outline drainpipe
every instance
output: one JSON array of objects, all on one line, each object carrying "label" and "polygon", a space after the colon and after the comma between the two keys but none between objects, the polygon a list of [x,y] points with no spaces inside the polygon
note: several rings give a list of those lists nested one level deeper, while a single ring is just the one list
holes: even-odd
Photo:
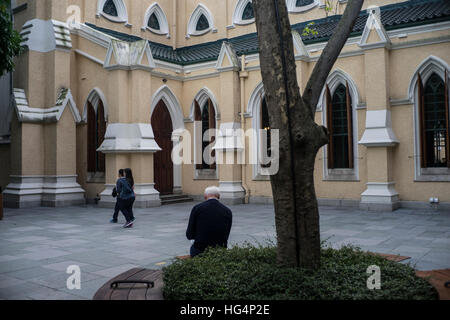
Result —
[{"label": "drainpipe", "polygon": [[[245,55],[241,55],[241,70],[239,74],[240,80],[241,111],[240,113],[241,127],[243,131],[243,135],[242,140],[245,146],[245,133],[246,129],[245,118],[245,79],[248,78],[248,73],[245,69]],[[246,175],[246,169],[247,165],[245,159],[246,161],[246,148],[244,148],[244,163],[241,168],[242,186],[245,192],[244,203],[247,204],[249,203],[250,191],[247,185],[246,180],[247,182]]]}]

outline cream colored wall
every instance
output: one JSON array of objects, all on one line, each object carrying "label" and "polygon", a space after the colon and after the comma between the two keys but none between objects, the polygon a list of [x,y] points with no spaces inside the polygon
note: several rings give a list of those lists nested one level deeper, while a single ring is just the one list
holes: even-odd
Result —
[{"label": "cream colored wall", "polygon": [[396,185],[396,189],[400,196],[400,200],[413,201],[421,201],[428,202],[429,197],[438,197],[441,202],[450,202],[450,182],[420,182],[414,181],[414,140],[412,139],[414,132],[412,106],[408,105],[392,107],[393,122],[393,126],[400,143],[394,151],[393,168],[393,174]]},{"label": "cream colored wall", "polygon": [[44,175],[74,175],[76,172],[76,125],[71,111],[68,105],[63,112],[59,121],[55,123],[51,123],[44,126],[44,160],[45,166]]},{"label": "cream colored wall", "polygon": [[[241,35],[255,32],[256,28],[254,23],[249,25],[237,25],[233,28],[226,28],[232,25],[234,11],[238,0],[226,0],[220,1],[214,0],[162,0],[156,1],[163,10],[166,15],[168,21],[171,38],[169,39],[164,35],[158,35],[148,31],[142,31],[141,28],[144,23],[144,16],[147,9],[155,0],[143,0],[137,1],[127,0],[123,0],[127,8],[129,23],[132,25],[128,27],[123,23],[117,23],[110,21],[104,17],[96,17],[97,4],[97,0],[65,0],[70,5],[76,5],[80,7],[82,12],[81,17],[82,21],[92,23],[98,26],[125,33],[133,34],[152,41],[175,47],[183,47],[216,40],[235,37]],[[191,14],[200,3],[206,6],[212,14],[214,22],[214,27],[218,29],[216,33],[211,31],[206,34],[199,36],[192,36],[187,39],[187,27]],[[325,9],[317,7],[306,12],[292,13],[289,16],[292,24],[326,17]],[[395,3],[404,2],[404,0],[365,0],[363,6],[364,9],[371,5],[376,5],[380,6]],[[333,12],[329,15],[338,14],[342,14],[346,5],[345,3],[338,3],[337,8],[333,5]],[[174,21],[174,11],[176,14],[176,21]],[[176,1],[176,8],[173,6]]]},{"label": "cream colored wall", "polygon": [[[220,99],[220,88],[221,84],[219,75],[211,78],[192,81],[183,82],[182,87],[182,94],[179,98],[181,105],[182,103],[184,118],[189,118],[191,111],[191,107],[195,97],[199,91],[205,87],[209,89],[213,94],[216,101],[217,101],[220,112],[222,115],[223,109]],[[213,180],[198,180],[194,179],[195,166],[192,164],[183,164],[182,169],[182,188],[184,193],[194,195],[202,195],[205,188],[212,185],[218,186],[219,182],[219,179]],[[185,122],[185,128],[190,132],[192,139],[194,138],[193,129],[193,122]],[[193,163],[194,148],[191,149],[192,159],[192,163]],[[219,128],[221,121],[218,121],[217,126]],[[221,169],[218,166],[219,174]]]},{"label": "cream colored wall", "polygon": [[[390,79],[390,91],[392,99],[403,99],[407,98],[408,88],[416,70],[425,59],[431,55],[446,61],[449,65],[450,61],[449,51],[450,53],[450,43],[446,43],[442,43],[416,47],[394,50],[391,51],[389,56],[390,62],[390,71],[389,75]],[[431,37],[435,34],[427,34],[427,36]]]},{"label": "cream colored wall", "polygon": [[61,118],[58,123],[57,146],[58,153],[57,156],[57,166],[56,175],[72,175],[76,173],[76,124],[69,106],[67,106],[63,113]]},{"label": "cream colored wall", "polygon": [[76,166],[77,182],[86,192],[87,190],[87,124],[81,124],[76,126]]},{"label": "cream colored wall", "polygon": [[[79,110],[82,115],[86,99],[93,88],[99,88],[106,96],[110,123],[150,122],[150,109],[152,96],[162,85],[167,85],[179,100],[185,118],[189,117],[194,96],[205,86],[214,94],[222,117],[218,122],[238,121],[240,95],[233,84],[237,75],[216,73],[214,69],[196,71],[183,75],[187,77],[202,75],[208,75],[201,79],[185,81],[168,79],[163,83],[164,73],[175,75],[172,71],[161,69],[155,70],[163,74],[153,74],[141,70],[129,71],[121,70],[107,71],[100,65],[72,51],[70,58],[70,74],[61,72],[63,65],[67,65],[67,56],[61,52],[46,54],[27,52],[22,59],[29,59],[36,63],[18,64],[18,73],[23,76],[15,78],[15,86],[27,89],[31,80],[51,84],[51,90],[45,94],[35,85],[27,93],[32,107],[43,106],[49,107],[59,84],[66,83],[71,89]],[[23,174],[43,174],[45,159],[46,174],[71,174],[70,168],[77,167],[78,181],[87,191],[88,197],[93,197],[105,188],[102,184],[86,184],[86,125],[80,125],[75,128],[70,112],[66,110],[61,120],[61,131],[50,125],[45,126],[29,124],[23,125],[18,136],[21,142],[11,147],[11,153],[22,159],[19,164],[11,163],[11,172],[19,171]],[[414,182],[412,105],[391,107],[393,127],[401,144],[393,149],[391,156],[393,165],[391,172],[401,199],[426,201],[431,195],[437,196],[443,201],[450,201],[450,193],[446,192],[449,183]],[[394,99],[404,99],[411,79],[415,70],[426,57],[433,55],[449,62],[450,43],[438,44],[391,50],[386,56],[389,60],[388,72],[390,97]],[[176,41],[177,46],[191,45],[239,35],[255,31],[254,24],[247,26],[236,26],[233,30],[225,28],[231,24],[235,1],[224,1],[217,4],[217,0],[203,0],[204,4],[213,12],[218,32],[185,40],[187,20],[199,1],[179,1]],[[349,199],[359,200],[368,180],[367,163],[367,148],[358,145],[359,182],[335,182],[323,180],[323,169],[324,155],[321,149],[317,155],[315,171],[316,189],[319,198]],[[96,1],[68,0],[69,4],[81,5],[86,21],[118,31],[130,33],[169,45],[175,44],[174,40],[141,31],[142,20],[146,9],[153,1],[134,2],[126,1],[130,18],[131,28],[95,17]],[[344,47],[343,52],[360,51],[356,55],[338,59],[333,69],[340,69],[347,73],[357,85],[360,101],[364,106],[366,100],[366,75],[377,69],[377,59],[385,55],[376,55],[372,64],[367,65],[364,53],[355,45]],[[153,179],[150,169],[152,162],[144,157],[130,158],[124,155],[114,157],[107,155],[107,180],[115,181],[118,168],[130,163],[143,179]],[[183,193],[200,195],[208,185],[218,185],[219,180],[194,180],[194,166],[186,164],[182,166]],[[245,181],[251,192],[251,196],[271,196],[270,181],[253,181],[253,165],[246,165]],[[79,49],[102,61],[106,55],[106,49],[76,35],[72,35],[74,49]],[[248,102],[254,89],[261,81],[260,70],[253,70],[245,81],[244,99],[246,112]],[[393,44],[403,44],[425,38],[435,38],[448,35],[448,30],[409,36],[405,39],[392,39]],[[317,62],[303,62],[297,61],[297,74],[302,75],[301,90]],[[307,13],[291,14],[291,23],[322,17],[324,10],[314,9]],[[366,109],[357,110],[358,141],[364,132]],[[171,17],[172,1],[160,1],[172,27]],[[73,148],[76,142],[77,158],[64,154],[64,150]],[[20,157],[22,149],[38,157]],[[383,4],[387,1],[365,1],[365,8],[371,3]],[[316,112],[316,121],[322,124],[322,112]],[[193,124],[187,121],[184,127],[192,133]],[[246,128],[252,128],[252,118],[246,118]],[[57,6],[55,16],[61,15],[61,6]],[[232,104],[226,92],[233,92]],[[246,65],[250,67],[259,65],[256,61]],[[50,145],[57,145],[58,155]],[[23,137],[40,137],[36,139],[27,139]],[[54,136],[56,131],[62,136]],[[311,55],[318,56],[320,51]]]},{"label": "cream colored wall", "polygon": [[[380,174],[388,174],[394,181],[401,200],[409,200],[426,201],[431,195],[439,197],[441,201],[450,201],[450,194],[448,190],[448,183],[442,182],[414,182],[414,168],[413,149],[414,137],[412,115],[412,105],[407,106],[396,106],[391,108],[392,113],[393,129],[401,143],[385,156],[387,161],[392,161],[393,166],[383,173],[380,168]],[[389,86],[388,90],[392,98],[397,99],[406,98],[408,87],[415,71],[422,61],[432,54],[449,62],[450,44],[444,43],[431,45],[402,49],[391,50],[388,57],[390,66],[388,70]],[[368,179],[367,164],[367,148],[358,144],[359,181],[353,182],[335,182],[323,180],[323,167],[324,155],[323,150],[319,151],[316,162],[315,171],[316,191],[319,198],[350,199],[359,200],[361,193],[365,190]],[[374,72],[377,66],[376,58],[373,65],[365,66],[365,58],[362,51],[360,55],[338,59],[332,70],[339,68],[348,74],[356,83],[361,102],[364,106],[366,101],[365,78],[366,73]],[[250,189],[252,195],[263,196],[271,196],[270,182],[252,181],[252,166],[247,165],[246,182]],[[257,84],[261,81],[260,76],[257,72],[251,72],[245,83],[245,101],[249,100],[250,95]],[[358,141],[362,138],[365,128],[365,117],[366,109],[361,109],[357,111],[358,123]],[[307,79],[315,64],[310,62],[307,67]],[[440,32],[426,34],[422,38],[440,36]],[[322,115],[320,111],[316,115],[316,122],[322,123]],[[246,119],[246,128],[251,127],[251,119]],[[304,74],[300,68],[300,62],[297,62],[298,74]],[[375,177],[380,176],[376,171],[370,174]],[[425,187],[428,192],[423,192]],[[413,41],[417,39],[409,39]]]},{"label": "cream colored wall", "polygon": [[[17,21],[23,23],[20,26],[28,20],[36,18],[44,20],[54,19],[64,21],[66,16],[66,11],[70,0],[16,0],[15,3],[17,7],[23,4],[27,3],[27,9],[23,13],[25,20]],[[14,18],[16,19],[16,15]]]},{"label": "cream colored wall", "polygon": [[[316,193],[319,198],[342,199],[359,199],[361,194],[365,189],[367,181],[367,150],[364,146],[358,145],[358,154],[357,158],[359,170],[358,169],[359,180],[357,181],[340,182],[336,181],[327,181],[323,180],[324,176],[323,174],[324,162],[327,156],[322,147],[317,156],[315,166],[315,177]],[[361,138],[365,130],[366,110],[362,109],[357,111],[358,125],[358,142]],[[318,112],[316,115],[316,122],[322,125],[322,113]]]},{"label": "cream colored wall", "polygon": [[44,144],[52,142],[44,142],[44,131],[43,127],[39,124],[27,123],[21,123],[21,144],[22,142],[21,151],[22,155],[21,160],[21,169],[19,175],[41,175],[44,171]]},{"label": "cream colored wall", "polygon": [[[442,201],[450,202],[450,187],[448,182],[418,182],[414,181],[414,131],[413,112],[414,105],[410,104],[391,107],[393,127],[395,133],[400,142],[394,151],[393,156],[393,173],[396,184],[396,188],[400,195],[400,200],[406,200],[427,201],[432,196],[437,197]],[[422,61],[431,55],[435,56],[450,64],[450,57],[448,54],[450,47],[450,43],[442,43],[437,44],[391,51],[390,58],[391,62],[390,79],[392,98],[398,99],[407,98],[408,88],[416,70]]]},{"label": "cream colored wall", "polygon": [[156,1],[152,0],[142,0],[138,1],[132,0],[123,0],[127,8],[128,18],[128,23],[132,26],[126,26],[125,23],[121,23],[113,22],[102,16],[96,17],[97,7],[97,0],[69,0],[70,4],[78,5],[81,9],[83,22],[88,22],[98,26],[124,33],[136,35],[149,40],[171,46],[174,42],[172,37],[173,31],[172,25],[173,7],[173,0],[167,1],[157,1],[164,12],[169,23],[169,31],[172,38],[167,38],[167,36],[153,33],[147,29],[148,30],[140,30],[144,24],[144,19],[147,9]]}]

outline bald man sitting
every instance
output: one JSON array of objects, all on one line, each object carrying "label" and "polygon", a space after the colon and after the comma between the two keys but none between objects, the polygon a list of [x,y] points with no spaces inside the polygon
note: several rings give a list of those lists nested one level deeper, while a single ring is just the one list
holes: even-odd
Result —
[{"label": "bald man sitting", "polygon": [[219,202],[220,196],[219,188],[214,186],[206,188],[204,195],[205,201],[202,203],[197,205],[192,209],[187,230],[186,235],[189,240],[195,240],[190,250],[191,257],[194,257],[203,252],[208,247],[222,246],[226,248],[232,224],[232,214],[231,210],[221,203]]}]

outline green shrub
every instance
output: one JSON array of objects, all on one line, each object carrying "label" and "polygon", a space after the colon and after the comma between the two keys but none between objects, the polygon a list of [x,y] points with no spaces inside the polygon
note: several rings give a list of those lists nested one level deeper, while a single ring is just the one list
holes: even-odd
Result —
[{"label": "green shrub", "polygon": [[[435,290],[426,280],[416,277],[414,269],[407,265],[393,262],[377,256],[370,255],[357,248],[347,246],[337,250],[329,248],[322,248],[321,268],[316,271],[302,269],[278,267],[276,263],[276,248],[272,246],[256,247],[247,244],[243,247],[236,246],[230,249],[216,248],[208,250],[203,254],[193,259],[185,260],[177,260],[169,266],[164,268],[164,295],[167,300],[236,300],[247,299],[252,300],[329,299],[437,299],[437,294]],[[381,270],[381,290],[368,290],[367,285],[367,280],[370,275],[365,272],[370,265],[378,265]]]}]

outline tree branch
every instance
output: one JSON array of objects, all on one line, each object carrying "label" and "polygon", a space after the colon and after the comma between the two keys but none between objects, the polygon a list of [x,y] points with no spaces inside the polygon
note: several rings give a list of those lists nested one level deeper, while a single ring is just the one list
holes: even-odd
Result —
[{"label": "tree branch", "polygon": [[361,10],[363,0],[350,0],[336,29],[323,51],[313,70],[312,74],[306,86],[303,96],[303,100],[312,110],[310,111],[314,114],[323,87],[332,68],[347,40],[352,30],[356,20]]}]

